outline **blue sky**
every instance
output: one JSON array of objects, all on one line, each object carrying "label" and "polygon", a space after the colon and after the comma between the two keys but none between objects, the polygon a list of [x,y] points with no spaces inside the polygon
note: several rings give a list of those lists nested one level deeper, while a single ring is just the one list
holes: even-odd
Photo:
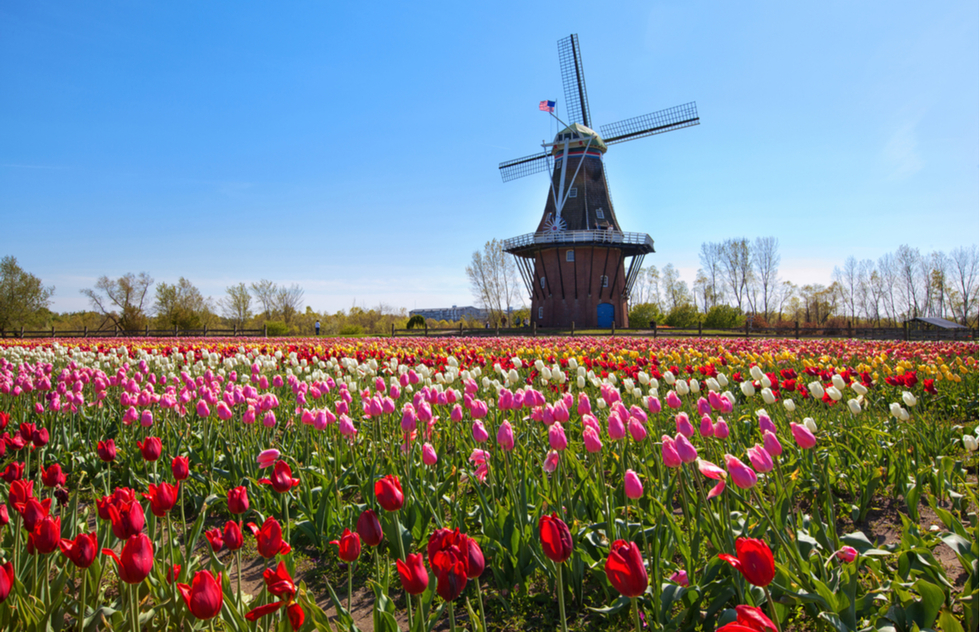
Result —
[{"label": "blue sky", "polygon": [[557,97],[564,115],[556,42],[570,33],[579,33],[593,121],[598,126],[695,100],[702,125],[611,147],[605,161],[617,216],[625,230],[650,233],[658,247],[647,263],[672,263],[693,281],[701,242],[772,235],[780,240],[783,279],[830,284],[831,270],[849,256],[873,259],[905,242],[925,252],[951,249],[978,241],[978,73],[978,3],[854,2],[801,3],[625,2],[600,10],[595,3],[354,3],[108,2],[3,3],[0,14],[0,255],[15,255],[22,266],[57,288],[52,307],[63,312],[87,307],[79,291],[100,276],[146,271],[160,282],[186,277],[217,299],[228,285],[265,278],[304,286],[307,304],[320,311],[383,304],[410,308],[473,304],[463,268],[485,241],[532,232],[541,216],[549,184],[543,173],[503,185],[497,163],[535,152],[554,129],[537,101]]}]

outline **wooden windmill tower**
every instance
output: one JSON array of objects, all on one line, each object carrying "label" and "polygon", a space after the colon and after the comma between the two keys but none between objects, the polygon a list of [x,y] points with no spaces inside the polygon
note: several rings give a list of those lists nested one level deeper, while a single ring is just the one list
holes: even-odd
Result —
[{"label": "wooden windmill tower", "polygon": [[610,145],[699,124],[696,106],[693,102],[601,127],[601,136],[592,129],[578,37],[574,34],[559,41],[558,46],[568,121],[552,142],[542,144],[544,152],[501,163],[499,167],[504,182],[546,171],[552,172],[551,185],[543,215],[535,232],[506,240],[503,248],[515,257],[532,301],[531,319],[541,327],[569,327],[573,323],[582,328],[628,327],[627,304],[645,255],[654,252],[654,242],[648,234],[623,232],[615,216],[604,171],[603,156]]}]

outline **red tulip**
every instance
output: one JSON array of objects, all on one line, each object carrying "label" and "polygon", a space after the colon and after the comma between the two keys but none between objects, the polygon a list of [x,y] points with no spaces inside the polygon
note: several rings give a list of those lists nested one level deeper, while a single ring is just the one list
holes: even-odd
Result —
[{"label": "red tulip", "polygon": [[9,523],[9,516],[8,512],[7,505],[0,505],[0,527],[5,526]]},{"label": "red tulip", "polygon": [[19,503],[14,507],[21,515],[24,529],[29,533],[33,532],[39,522],[44,518],[48,516],[50,509],[51,499],[47,499],[40,501],[33,497],[29,497],[25,503]]},{"label": "red tulip", "polygon": [[336,544],[339,548],[338,555],[340,559],[346,562],[351,563],[357,560],[361,551],[360,536],[356,533],[352,533],[349,529],[345,529],[339,541],[331,541],[330,544]]},{"label": "red tulip", "polygon": [[729,554],[719,554],[718,557],[727,562],[741,573],[748,582],[756,586],[763,587],[768,586],[773,580],[775,576],[774,558],[768,545],[762,540],[750,538],[737,538],[736,543],[736,557]]},{"label": "red tulip", "polygon": [[220,614],[223,602],[223,594],[221,586],[221,573],[215,578],[209,571],[201,570],[194,574],[191,585],[178,583],[177,588],[192,614],[199,620],[208,620]]},{"label": "red tulip", "polygon": [[185,456],[178,456],[173,458],[172,463],[172,473],[175,480],[179,482],[188,478],[189,474],[189,457]]},{"label": "red tulip", "polygon": [[170,584],[174,583],[175,579],[179,577],[181,568],[181,565],[175,564],[167,569],[166,578],[167,583]]},{"label": "red tulip", "polygon": [[131,502],[121,502],[117,504],[110,504],[108,507],[109,518],[112,524],[112,530],[115,536],[121,540],[128,540],[141,532],[145,523],[145,518],[143,509],[140,503],[135,500]]},{"label": "red tulip", "polygon": [[39,448],[45,446],[49,441],[49,432],[45,427],[40,429],[36,429],[32,432],[31,441],[35,447]]},{"label": "red tulip", "polygon": [[247,490],[243,485],[229,490],[228,495],[228,503],[229,511],[233,514],[242,514],[249,510],[249,504]]},{"label": "red tulip", "polygon": [[0,478],[10,484],[19,479],[22,478],[25,466],[23,462],[10,462],[7,466],[0,474]]},{"label": "red tulip", "polygon": [[28,550],[33,549],[42,554],[47,554],[57,550],[61,539],[61,524],[60,517],[54,518],[47,516],[39,521],[30,535],[28,541]]},{"label": "red tulip", "polygon": [[162,443],[160,439],[156,437],[148,437],[145,442],[141,442],[137,441],[137,445],[141,452],[144,459],[149,462],[154,462],[160,458],[162,451]]},{"label": "red tulip", "polygon": [[19,432],[22,439],[26,442],[30,442],[36,429],[36,424],[26,422],[22,422],[19,427]]},{"label": "red tulip", "polygon": [[458,530],[438,529],[430,536],[427,548],[430,564],[437,580],[437,593],[449,602],[456,599],[462,592],[470,575],[468,565],[470,560],[468,538]]},{"label": "red tulip", "polygon": [[400,481],[397,476],[387,475],[375,483],[375,491],[376,497],[381,507],[387,511],[397,511],[403,506],[404,498]]},{"label": "red tulip", "polygon": [[8,500],[11,506],[16,509],[17,504],[24,503],[33,496],[33,481],[17,480],[10,483],[10,490],[8,496]]},{"label": "red tulip", "polygon": [[736,608],[737,617],[736,624],[740,625],[757,632],[778,632],[778,629],[771,619],[764,614],[762,610],[756,607],[744,605],[738,605]]},{"label": "red tulip", "polygon": [[428,585],[429,577],[423,563],[423,556],[420,554],[408,554],[404,563],[401,559],[396,559],[396,564],[397,568],[403,588],[406,592],[412,595],[418,595],[424,592]]},{"label": "red tulip", "polygon": [[257,548],[260,555],[267,559],[275,557],[278,554],[287,554],[291,551],[291,547],[282,539],[282,528],[276,519],[270,516],[266,519],[261,528],[256,527],[254,523],[248,523],[249,528],[257,540]]},{"label": "red tulip", "polygon": [[204,532],[204,535],[208,541],[211,547],[213,552],[217,553],[223,548],[223,533],[220,529],[214,528]]},{"label": "red tulip", "polygon": [[12,563],[8,561],[8,562],[0,566],[0,603],[2,603],[8,596],[14,584],[14,572]]},{"label": "red tulip", "polygon": [[465,536],[466,547],[465,551],[467,558],[467,577],[470,579],[477,579],[482,575],[485,568],[485,562],[482,550],[475,539]]},{"label": "red tulip", "polygon": [[271,479],[259,479],[259,483],[271,485],[274,490],[279,493],[287,493],[290,489],[299,485],[300,481],[292,476],[291,469],[287,463],[281,460],[276,461]]},{"label": "red tulip", "polygon": [[179,490],[179,483],[172,485],[162,481],[159,485],[155,486],[151,483],[148,487],[149,493],[142,495],[150,500],[152,513],[158,517],[164,517],[174,506],[176,502]]},{"label": "red tulip", "polygon": [[110,505],[118,507],[122,505],[132,503],[136,501],[136,495],[133,490],[121,487],[115,489],[112,494],[96,500],[99,519],[104,520],[111,520],[109,509]]},{"label": "red tulip", "polygon": [[226,548],[231,551],[235,551],[239,549],[243,546],[243,535],[239,526],[235,521],[230,520],[227,521],[223,531],[222,540]]},{"label": "red tulip", "polygon": [[87,568],[94,562],[98,549],[98,544],[96,532],[86,534],[82,533],[76,536],[75,540],[62,539],[59,544],[62,553],[77,567],[83,569]]},{"label": "red tulip", "polygon": [[370,509],[365,509],[360,516],[358,520],[356,529],[362,541],[369,546],[375,547],[379,545],[383,539],[384,535],[378,518],[374,511]]},{"label": "red tulip", "polygon": [[281,599],[290,599],[294,598],[297,592],[297,588],[293,580],[289,574],[284,562],[280,561],[275,571],[271,569],[266,569],[263,574],[263,578],[266,584],[269,593]]},{"label": "red tulip", "polygon": [[113,438],[106,441],[99,441],[97,445],[97,454],[101,460],[108,463],[114,461],[116,457],[116,448]]},{"label": "red tulip", "polygon": [[551,516],[543,515],[539,521],[539,534],[545,555],[555,563],[562,563],[570,557],[573,547],[572,538],[568,527],[554,512]]},{"label": "red tulip", "polygon": [[287,615],[294,632],[302,626],[305,618],[305,614],[301,607],[295,601],[296,587],[283,562],[280,562],[276,570],[267,569],[262,573],[269,593],[280,598],[280,601],[254,608],[245,615],[246,620],[255,622],[258,618],[277,611],[282,607],[286,607]]},{"label": "red tulip", "polygon": [[104,548],[102,553],[111,557],[116,561],[119,576],[125,583],[134,584],[141,583],[148,575],[153,565],[153,546],[147,534],[140,533],[128,539],[123,547],[120,556],[110,549]]},{"label": "red tulip", "polygon": [[605,571],[610,583],[623,595],[631,598],[638,597],[646,591],[648,584],[648,577],[639,548],[635,543],[618,540],[613,543],[612,548],[606,562]]}]

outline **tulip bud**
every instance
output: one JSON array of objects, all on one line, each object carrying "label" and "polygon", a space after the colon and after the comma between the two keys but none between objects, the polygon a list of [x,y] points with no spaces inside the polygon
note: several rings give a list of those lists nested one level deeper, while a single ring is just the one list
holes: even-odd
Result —
[{"label": "tulip bud", "polygon": [[834,401],[840,401],[843,396],[840,390],[838,390],[834,385],[825,389],[825,393]]},{"label": "tulip bud", "polygon": [[963,444],[965,449],[970,452],[976,452],[980,446],[976,437],[968,434],[963,436]]},{"label": "tulip bud", "polygon": [[902,395],[903,402],[909,407],[913,407],[917,404],[917,400],[915,396],[911,393],[905,390]]},{"label": "tulip bud", "polygon": [[817,432],[817,426],[815,422],[812,418],[808,417],[803,419],[803,424],[809,431],[813,433]]},{"label": "tulip bud", "polygon": [[856,381],[851,384],[852,391],[859,395],[865,395],[868,393],[868,389],[861,383]]},{"label": "tulip bud", "polygon": [[630,469],[626,471],[624,479],[624,487],[627,497],[631,499],[637,499],[643,496],[643,488],[638,476],[633,470]]},{"label": "tulip bud", "polygon": [[786,411],[790,413],[795,412],[796,408],[795,402],[791,399],[784,399],[783,404]]},{"label": "tulip bud", "polygon": [[846,385],[841,375],[835,373],[831,378],[833,386],[839,390],[843,390]]},{"label": "tulip bud", "polygon": [[855,415],[860,414],[861,410],[861,406],[857,399],[851,399],[847,400],[847,405],[850,412]]}]

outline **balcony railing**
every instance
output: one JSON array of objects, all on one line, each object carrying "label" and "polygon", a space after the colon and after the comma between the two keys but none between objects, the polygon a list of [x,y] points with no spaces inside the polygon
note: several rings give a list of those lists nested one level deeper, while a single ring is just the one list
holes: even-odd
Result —
[{"label": "balcony railing", "polygon": [[648,247],[652,253],[654,246],[654,242],[648,234],[601,230],[586,230],[582,231],[546,231],[526,234],[505,240],[503,246],[505,251],[517,250],[541,244],[619,244],[633,246]]}]

